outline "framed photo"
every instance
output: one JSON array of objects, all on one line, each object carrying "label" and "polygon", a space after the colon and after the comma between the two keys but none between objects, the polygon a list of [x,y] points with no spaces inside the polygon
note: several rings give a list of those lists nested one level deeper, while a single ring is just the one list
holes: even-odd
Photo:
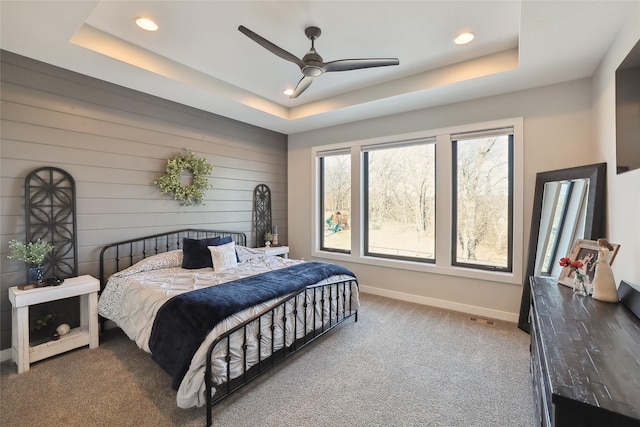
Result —
[{"label": "framed photo", "polygon": [[[577,239],[573,244],[569,254],[567,256],[572,260],[580,260],[584,265],[583,269],[588,277],[590,282],[593,282],[596,268],[596,263],[598,256],[598,249],[599,247],[597,241],[580,239]],[[558,283],[562,284],[569,287],[573,286],[574,271],[569,267],[564,267],[562,270],[558,279]],[[620,246],[619,244],[610,244],[614,248],[609,253],[607,261],[610,266],[613,262]]]}]

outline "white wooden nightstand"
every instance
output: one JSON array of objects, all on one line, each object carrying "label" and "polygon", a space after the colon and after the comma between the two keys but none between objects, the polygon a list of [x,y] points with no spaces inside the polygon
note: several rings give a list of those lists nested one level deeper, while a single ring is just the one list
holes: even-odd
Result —
[{"label": "white wooden nightstand", "polygon": [[289,247],[287,246],[272,246],[268,247],[263,247],[255,248],[265,253],[266,255],[275,256],[281,256],[284,258],[288,258],[289,251]]},{"label": "white wooden nightstand", "polygon": [[[99,336],[97,306],[97,295],[100,288],[99,281],[94,277],[87,275],[65,279],[64,283],[58,286],[53,286],[24,290],[19,290],[17,286],[9,288],[9,299],[12,305],[12,356],[18,367],[18,373],[28,371],[31,363],[80,347],[87,345],[91,348],[97,348],[99,344]],[[29,339],[29,306],[67,298],[80,296],[80,327],[74,328],[67,334],[62,336],[57,340],[52,340],[30,348]]]}]

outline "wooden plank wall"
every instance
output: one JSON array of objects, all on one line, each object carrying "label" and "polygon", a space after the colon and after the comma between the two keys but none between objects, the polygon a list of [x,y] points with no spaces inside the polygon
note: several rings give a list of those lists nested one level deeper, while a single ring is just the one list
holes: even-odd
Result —
[{"label": "wooden plank wall", "polygon": [[[24,179],[29,172],[38,167],[53,166],[67,170],[76,180],[79,273],[97,275],[99,250],[106,243],[179,228],[195,227],[246,232],[250,247],[253,242],[253,191],[257,184],[268,184],[272,193],[273,222],[278,225],[281,242],[287,242],[287,136],[138,92],[3,51],[1,55],[1,91],[0,202],[1,206],[0,229],[0,296],[1,314],[0,349],[10,348],[11,320],[7,289],[25,281],[25,267],[23,262],[8,259],[8,240],[15,238],[25,240],[24,205]],[[167,159],[188,148],[206,159],[215,167],[209,179],[214,188],[206,192],[203,206],[181,206],[168,195],[161,195],[153,181],[164,173]]]}]

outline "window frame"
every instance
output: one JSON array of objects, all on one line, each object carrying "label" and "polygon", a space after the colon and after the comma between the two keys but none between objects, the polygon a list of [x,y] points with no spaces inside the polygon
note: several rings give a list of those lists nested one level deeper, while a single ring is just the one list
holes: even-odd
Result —
[{"label": "window frame", "polygon": [[452,136],[451,141],[452,155],[451,159],[452,171],[451,177],[452,183],[451,193],[452,199],[452,206],[451,213],[452,217],[451,236],[451,262],[453,266],[500,272],[511,272],[513,265],[513,215],[514,161],[513,157],[514,145],[514,137],[513,132],[497,133],[492,130],[483,135],[483,131],[474,132],[473,138],[481,138],[494,135],[508,136],[507,158],[508,164],[508,182],[507,211],[508,221],[507,232],[508,236],[507,245],[507,265],[504,267],[493,266],[486,264],[473,263],[457,261],[457,255],[458,249],[457,240],[457,236],[458,186],[458,142],[471,139],[472,138],[461,138],[463,135]]},{"label": "window frame", "polygon": [[[314,228],[311,232],[311,257],[338,262],[344,262],[396,269],[454,276],[512,284],[521,286],[523,278],[524,240],[524,209],[523,205],[524,171],[523,149],[524,145],[522,117],[511,118],[429,130],[315,146],[311,147],[312,165],[311,204]],[[436,138],[436,228],[435,263],[416,262],[416,261],[368,256],[364,254],[364,214],[363,210],[365,189],[362,174],[364,158],[362,154],[363,148],[373,144],[381,144],[427,138]],[[508,127],[513,128],[513,187],[512,254],[513,264],[510,272],[484,270],[453,265],[451,256],[452,194],[451,174],[452,170],[451,159],[452,151],[451,136],[456,134]],[[347,254],[321,250],[319,245],[321,228],[319,202],[319,177],[318,156],[338,150],[351,151],[351,236],[351,253]]]},{"label": "window frame", "polygon": [[[414,141],[405,141],[383,144],[379,144],[372,146],[366,146],[362,148],[362,179],[363,189],[362,193],[363,206],[362,213],[363,225],[362,232],[363,250],[364,256],[386,259],[410,261],[421,263],[435,264],[435,248],[433,258],[424,258],[387,254],[369,251],[369,165],[369,153],[378,150],[397,148],[403,148],[409,146],[425,145],[429,144],[436,145],[435,138],[425,138]],[[434,161],[434,168],[438,167]],[[434,179],[435,181],[436,171],[434,171]],[[437,200],[437,190],[435,197]]]},{"label": "window frame", "polygon": [[[324,194],[325,184],[324,169],[326,157],[350,154],[349,152],[333,151],[335,152],[324,153],[318,156],[318,164],[319,172],[318,177],[320,188],[318,196],[319,198],[319,206],[320,212],[324,213],[326,211],[325,206],[325,199]],[[318,226],[320,243],[319,248],[322,251],[346,254],[350,254],[352,250],[328,247],[325,246],[324,231],[324,215],[318,215],[320,222]],[[351,181],[349,185],[353,186],[353,181]]]}]

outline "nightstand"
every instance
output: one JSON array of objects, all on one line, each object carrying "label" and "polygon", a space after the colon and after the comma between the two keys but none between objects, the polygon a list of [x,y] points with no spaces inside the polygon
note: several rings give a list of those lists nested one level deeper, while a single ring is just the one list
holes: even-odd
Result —
[{"label": "nightstand", "polygon": [[263,247],[255,248],[258,250],[263,252],[267,255],[274,256],[281,256],[284,258],[288,258],[289,251],[289,247],[287,246],[271,246],[269,247]]},{"label": "nightstand", "polygon": [[[99,336],[97,306],[97,297],[100,286],[98,279],[88,275],[65,279],[64,283],[58,286],[53,286],[24,290],[19,290],[17,286],[9,288],[9,299],[12,305],[12,356],[18,367],[18,373],[28,371],[31,363],[80,347],[87,345],[91,348],[97,348],[99,344]],[[31,348],[29,341],[29,306],[42,303],[68,298],[80,296],[80,327],[74,328],[67,334],[62,336],[57,340],[52,340]]]}]

